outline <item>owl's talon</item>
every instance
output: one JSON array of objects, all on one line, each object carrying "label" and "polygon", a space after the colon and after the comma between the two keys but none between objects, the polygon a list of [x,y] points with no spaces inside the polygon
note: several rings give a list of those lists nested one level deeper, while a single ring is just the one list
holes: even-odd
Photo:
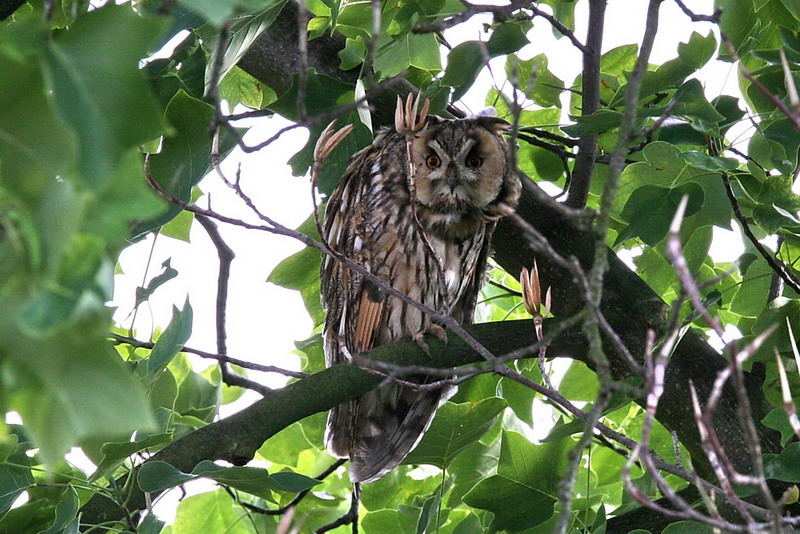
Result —
[{"label": "owl's talon", "polygon": [[446,345],[448,341],[448,337],[446,329],[440,325],[436,324],[431,324],[427,332],[435,336]]},{"label": "owl's talon", "polygon": [[418,333],[413,336],[413,340],[420,348],[424,352],[426,356],[431,357],[430,347],[424,339],[424,333]]}]

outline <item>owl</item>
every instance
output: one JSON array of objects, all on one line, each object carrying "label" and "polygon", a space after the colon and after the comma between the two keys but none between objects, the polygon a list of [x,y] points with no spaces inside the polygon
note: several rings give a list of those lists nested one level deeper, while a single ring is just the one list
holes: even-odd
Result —
[{"label": "owl", "polygon": [[[398,291],[431,309],[450,314],[459,323],[471,322],[488,257],[493,229],[505,210],[515,207],[520,191],[519,179],[509,164],[508,145],[502,136],[509,124],[494,117],[450,120],[413,112],[412,129],[403,128],[402,107],[399,103],[397,127],[379,131],[370,146],[353,155],[343,177],[329,200],[322,229],[326,241],[333,250],[354,261]],[[327,421],[326,444],[332,455],[349,458],[351,481],[365,483],[377,480],[401,462],[421,439],[440,403],[448,397],[448,388],[424,391],[389,382],[357,398],[332,408]],[[322,301],[327,313],[323,332],[327,366],[345,362],[352,355],[383,344],[412,339],[422,343],[423,334],[444,332],[428,315],[384,291],[328,255],[321,266]],[[413,378],[424,383],[426,377]]]}]

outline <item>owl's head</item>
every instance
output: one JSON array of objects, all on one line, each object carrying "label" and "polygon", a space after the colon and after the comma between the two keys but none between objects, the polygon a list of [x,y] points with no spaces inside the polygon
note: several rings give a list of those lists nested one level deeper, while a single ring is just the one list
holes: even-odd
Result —
[{"label": "owl's head", "polygon": [[480,117],[468,119],[448,120],[431,116],[428,121],[426,128],[417,135],[412,146],[412,154],[416,170],[415,179],[417,201],[435,214],[456,219],[458,214],[470,215],[479,214],[491,218],[496,215],[499,204],[514,208],[519,194],[519,181],[510,169],[507,143],[501,135],[509,126],[506,121],[493,117]]}]

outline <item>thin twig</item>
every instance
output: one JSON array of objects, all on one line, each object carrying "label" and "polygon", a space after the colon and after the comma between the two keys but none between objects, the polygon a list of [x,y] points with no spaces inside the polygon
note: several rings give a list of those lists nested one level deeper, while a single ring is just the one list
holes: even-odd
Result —
[{"label": "thin twig", "polygon": [[[217,354],[227,354],[226,314],[231,264],[235,256],[233,251],[222,238],[216,225],[212,220],[204,216],[200,215],[194,218],[203,226],[217,251],[219,260],[219,267],[217,281],[217,290],[215,310],[216,332]],[[232,372],[224,360],[218,360],[222,381],[230,386],[236,386],[245,387],[259,392],[263,395],[269,394],[270,389],[245,377]]]},{"label": "thin twig", "polygon": [[779,274],[786,284],[796,292],[800,292],[800,280],[791,272],[787,266],[764,247],[753,233],[746,218],[742,212],[729,178],[727,174],[723,173],[722,178],[728,198],[730,202],[735,216],[737,220],[741,225],[744,233],[762,257],[777,274]]},{"label": "thin twig", "polygon": [[[307,373],[283,369],[275,366],[259,364],[235,358],[226,355],[211,353],[190,347],[182,346],[179,351],[193,354],[206,359],[211,359],[224,362],[244,368],[260,372],[280,374],[286,376],[299,379],[309,377]],[[125,344],[137,348],[152,349],[155,343],[142,341],[131,337],[124,336],[114,333],[108,334],[114,344]]]},{"label": "thin twig", "polygon": [[697,14],[692,11],[686,6],[682,0],[675,0],[675,2],[682,11],[694,22],[710,22],[718,24],[722,11],[721,7],[716,7],[711,15]]}]

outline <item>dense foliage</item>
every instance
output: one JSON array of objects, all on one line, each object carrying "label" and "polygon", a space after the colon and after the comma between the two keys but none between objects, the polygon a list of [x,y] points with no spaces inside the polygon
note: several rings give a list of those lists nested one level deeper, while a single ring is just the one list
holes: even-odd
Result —
[{"label": "dense foliage", "polygon": [[[317,137],[333,116],[357,127],[327,158],[317,180],[322,195],[332,192],[350,154],[370,141],[372,129],[391,122],[394,94],[421,89],[437,114],[457,113],[459,101],[491,58],[504,58],[509,84],[489,90],[485,101],[516,126],[518,167],[533,180],[570,191],[570,219],[589,242],[566,244],[542,230],[560,253],[577,257],[587,273],[607,247],[633,254],[636,274],[650,287],[637,298],[657,302],[658,318],[638,316],[623,326],[608,315],[612,327],[634,331],[620,336],[638,362],[644,362],[646,332],[699,331],[711,338],[713,323],[737,328],[743,337],[724,353],[747,352],[745,382],[730,381],[752,403],[731,420],[718,420],[720,436],[742,434],[751,422],[775,500],[799,481],[798,446],[782,397],[777,356],[783,360],[791,390],[800,394],[800,360],[793,359],[799,328],[800,201],[792,189],[800,164],[800,108],[793,80],[800,78],[800,4],[792,0],[718,0],[712,29],[675,45],[675,59],[648,67],[641,81],[632,75],[643,46],[635,43],[592,55],[591,42],[577,43],[572,61],[596,64],[574,80],[560,80],[547,67],[557,60],[528,40],[531,25],[551,25],[555,34],[573,36],[575,7],[590,0],[517,2],[495,10],[451,0],[307,1],[308,58],[296,36],[298,11],[292,0],[142,1],[93,8],[83,1],[61,1],[0,2],[0,151],[0,400],[4,412],[17,412],[24,424],[6,424],[0,433],[0,532],[138,531],[143,533],[312,532],[348,512],[352,490],[344,467],[325,473],[335,460],[323,448],[324,409],[376,385],[377,379],[355,369],[323,371],[318,271],[321,252],[312,246],[282,261],[268,281],[300,292],[316,328],[297,344],[306,377],[225,421],[217,421],[218,410],[252,385],[242,368],[194,371],[184,346],[192,331],[192,305],[175,308],[171,324],[152,341],[118,328],[108,307],[119,253],[149,232],[187,241],[200,180],[241,140],[242,131],[222,110],[261,109],[261,121],[276,113],[310,129],[309,144],[288,160],[297,176],[308,174]],[[361,491],[359,528],[366,533],[552,532],[558,526],[572,532],[710,532],[704,518],[742,523],[742,514],[705,489],[690,496],[707,507],[700,516],[665,516],[640,504],[693,485],[675,473],[654,477],[639,460],[629,466],[630,487],[622,480],[629,449],[599,430],[583,444],[586,423],[551,398],[562,412],[544,441],[532,441],[533,403],[541,394],[506,376],[486,372],[471,379],[439,411],[429,431],[401,467]],[[681,465],[712,483],[758,497],[758,471],[743,450],[724,449],[734,469],[755,475],[749,482],[710,462],[686,393],[650,419],[644,401],[650,389],[637,369],[620,370],[612,344],[591,345],[580,350],[551,346],[550,355],[575,358],[555,389],[589,414],[598,403],[605,428],[649,445],[665,462]],[[524,306],[513,265],[500,243],[477,319],[497,323],[485,338],[511,349],[532,343],[533,327]],[[560,278],[540,249],[541,281],[554,289],[553,326],[577,312],[587,335],[596,327],[598,305],[585,304],[570,275]],[[695,73],[714,57],[738,64],[742,100],[726,95],[708,100]],[[181,500],[174,523],[165,526],[148,504],[162,492],[198,478],[214,481],[219,488]],[[698,296],[693,307],[666,248],[671,220],[684,197],[686,210],[677,239]],[[481,41],[465,41],[447,51],[441,31],[479,12],[495,14]],[[745,229],[745,252],[734,264],[716,263],[709,253],[715,228]],[[168,264],[136,292],[140,306],[167,280],[183,275]],[[716,375],[669,373],[666,380],[697,385],[705,404]],[[610,263],[604,293],[629,295],[622,264]],[[544,382],[536,357],[510,362],[512,370],[537,383]],[[478,362],[479,357],[451,340],[445,362]],[[85,473],[63,459],[76,446],[97,466]],[[375,354],[397,363],[403,350],[425,363],[417,348],[408,345]],[[392,104],[371,114],[355,104],[363,95]],[[695,365],[713,372],[721,361],[697,348]],[[609,217],[590,233],[582,207]],[[147,59],[178,35],[168,58]],[[742,138],[725,137],[741,121],[751,125]],[[747,344],[772,327],[776,329],[757,350]],[[584,77],[599,90],[589,108]],[[270,232],[293,233],[262,218]],[[664,305],[678,302],[670,326]],[[299,233],[317,237],[312,220]],[[633,85],[635,109],[624,106]],[[592,23],[602,19],[593,0]],[[530,337],[506,345],[523,330]],[[200,211],[206,223],[220,214]],[[606,352],[613,372],[602,372]],[[794,504],[791,490],[779,506]],[[303,384],[321,388],[312,396]]]}]

